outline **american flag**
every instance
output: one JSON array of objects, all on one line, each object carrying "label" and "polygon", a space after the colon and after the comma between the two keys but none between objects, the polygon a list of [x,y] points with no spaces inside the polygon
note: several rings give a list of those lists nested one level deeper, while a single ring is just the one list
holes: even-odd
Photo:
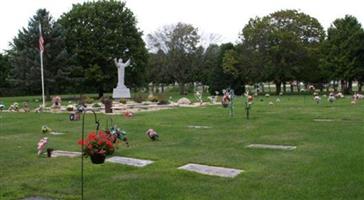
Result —
[{"label": "american flag", "polygon": [[39,23],[39,34],[40,32],[39,38],[39,42],[38,40],[39,44],[39,49],[42,54],[44,50],[44,40],[42,35],[41,26]]}]

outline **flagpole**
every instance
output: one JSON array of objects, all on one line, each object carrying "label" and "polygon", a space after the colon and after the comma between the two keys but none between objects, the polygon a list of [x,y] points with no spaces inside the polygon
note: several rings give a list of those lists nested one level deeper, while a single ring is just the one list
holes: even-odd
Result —
[{"label": "flagpole", "polygon": [[[41,74],[42,90],[42,107],[45,108],[45,101],[44,86],[44,79],[43,64],[43,54],[44,46],[42,49],[40,47],[40,53],[41,69]],[[39,27],[40,37],[42,37],[41,25],[39,22]]]}]

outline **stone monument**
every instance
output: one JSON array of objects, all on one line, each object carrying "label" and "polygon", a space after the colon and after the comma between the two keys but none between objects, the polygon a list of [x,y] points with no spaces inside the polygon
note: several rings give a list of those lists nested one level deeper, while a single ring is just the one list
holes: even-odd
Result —
[{"label": "stone monument", "polygon": [[114,61],[116,66],[118,70],[118,82],[117,87],[113,89],[113,96],[111,96],[115,99],[126,98],[130,98],[130,92],[129,88],[126,87],[124,83],[125,72],[125,68],[129,66],[130,64],[130,59],[126,62],[124,63],[122,59],[116,59],[115,57]]}]

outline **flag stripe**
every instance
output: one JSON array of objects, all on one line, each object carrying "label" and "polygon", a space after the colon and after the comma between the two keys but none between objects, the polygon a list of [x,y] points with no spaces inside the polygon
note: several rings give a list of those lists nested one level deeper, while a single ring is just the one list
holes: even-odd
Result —
[{"label": "flag stripe", "polygon": [[40,35],[39,40],[39,49],[42,53],[44,50],[44,40],[42,35]]}]

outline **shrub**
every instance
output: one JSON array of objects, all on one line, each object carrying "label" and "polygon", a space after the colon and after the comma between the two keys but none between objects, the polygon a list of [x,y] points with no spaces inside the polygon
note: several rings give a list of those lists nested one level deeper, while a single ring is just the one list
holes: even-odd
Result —
[{"label": "shrub", "polygon": [[119,102],[123,104],[126,104],[127,102],[127,100],[125,99],[120,99],[120,101]]},{"label": "shrub", "polygon": [[141,102],[146,101],[147,97],[146,99],[146,96],[140,93],[136,94],[133,98],[134,101],[138,103],[143,103]]},{"label": "shrub", "polygon": [[169,102],[165,96],[163,95],[159,95],[158,98],[158,105],[164,105],[169,104]]}]

